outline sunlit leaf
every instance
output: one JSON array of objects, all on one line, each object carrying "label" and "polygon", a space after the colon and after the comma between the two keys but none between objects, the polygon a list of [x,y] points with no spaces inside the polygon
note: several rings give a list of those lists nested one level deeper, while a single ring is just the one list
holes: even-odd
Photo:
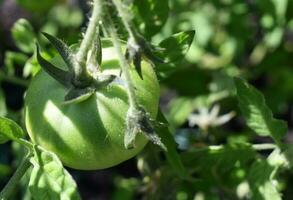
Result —
[{"label": "sunlit leaf", "polygon": [[76,184],[70,174],[64,169],[60,160],[54,153],[47,151],[43,149],[35,148],[35,155],[31,159],[32,165],[33,163],[33,168],[30,176],[29,187],[30,191],[32,195],[33,199],[38,199],[51,200],[55,199],[70,200],[79,200],[80,198],[78,193]]},{"label": "sunlit leaf", "polygon": [[161,42],[160,42],[159,46],[162,50],[162,54],[161,57],[163,58],[166,63],[175,62],[182,60],[188,51],[193,41],[195,33],[195,31],[191,30],[192,31],[188,31],[177,33],[167,38]]},{"label": "sunlit leaf", "polygon": [[248,179],[252,192],[252,199],[257,200],[282,200],[281,195],[278,191],[276,186],[277,182],[274,176],[276,168],[268,163],[266,160],[258,160],[256,161],[255,161],[251,168],[249,172]]},{"label": "sunlit leaf", "polygon": [[36,58],[36,56],[33,56],[27,60],[23,68],[23,77],[27,78],[27,77],[36,75],[37,72],[41,69],[39,64]]},{"label": "sunlit leaf", "polygon": [[242,113],[246,121],[248,126],[258,134],[262,136],[269,136],[273,138],[278,144],[280,141],[287,132],[287,125],[284,121],[273,118],[273,114],[269,108],[266,104],[263,96],[257,89],[250,85],[245,81],[239,78],[234,78],[237,91],[237,98],[239,102],[239,106]]},{"label": "sunlit leaf", "polygon": [[168,38],[162,41],[159,45],[159,49],[156,55],[161,58],[164,62],[163,63],[155,62],[157,74],[161,77],[165,77],[172,73],[175,69],[181,65],[177,64],[184,58],[188,51],[193,41],[195,33],[195,31],[184,31],[186,32],[182,32],[175,34]]},{"label": "sunlit leaf", "polygon": [[0,144],[4,143],[10,140],[17,140],[24,136],[24,133],[22,129],[17,123],[12,120],[8,119],[9,118],[0,117]]},{"label": "sunlit leaf", "polygon": [[167,19],[169,15],[169,1],[167,0],[159,0],[161,1],[153,0],[145,0],[143,1],[134,1],[134,10],[135,15],[134,19],[137,25],[143,34],[145,36],[149,38],[157,33],[163,26],[167,20]]},{"label": "sunlit leaf", "polygon": [[22,18],[17,21],[16,21],[11,30],[12,34],[12,36],[17,47],[24,52],[29,53],[33,53],[34,49],[34,40],[36,39],[35,34],[33,28],[29,22],[25,19]]}]

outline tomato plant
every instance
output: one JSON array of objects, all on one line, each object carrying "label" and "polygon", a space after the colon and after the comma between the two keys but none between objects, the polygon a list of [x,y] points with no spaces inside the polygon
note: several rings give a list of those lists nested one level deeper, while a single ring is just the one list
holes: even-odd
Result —
[{"label": "tomato plant", "polygon": [[0,192],[0,200],[15,199],[33,200],[46,199],[50,200],[109,199],[117,200],[148,199],[186,200],[191,199],[236,200],[292,200],[292,154],[292,114],[293,86],[292,54],[293,50],[292,1],[284,0],[247,1],[163,0],[75,0],[71,1],[57,0],[32,1],[22,0],[0,0]]},{"label": "tomato plant", "polygon": [[[124,133],[126,126],[125,116],[129,107],[126,90],[123,84],[123,80],[118,81],[98,91],[88,99],[79,103],[65,105],[63,101],[66,92],[66,88],[51,77],[46,72],[41,71],[32,81],[26,95],[26,104],[25,108],[26,116],[26,126],[29,134],[34,142],[56,153],[64,163],[67,166],[78,169],[95,169],[108,168],[134,156],[144,147],[147,141],[141,134],[137,139],[135,148],[129,150],[124,148]],[[131,76],[135,86],[139,104],[148,112],[151,118],[155,119],[158,111],[159,87],[156,75],[151,65],[143,60],[142,67],[142,80],[134,69],[131,70]],[[101,75],[106,74],[111,74],[119,76],[120,71],[116,53],[114,47],[102,48],[103,55],[101,69]],[[65,68],[65,64],[57,65]]]}]

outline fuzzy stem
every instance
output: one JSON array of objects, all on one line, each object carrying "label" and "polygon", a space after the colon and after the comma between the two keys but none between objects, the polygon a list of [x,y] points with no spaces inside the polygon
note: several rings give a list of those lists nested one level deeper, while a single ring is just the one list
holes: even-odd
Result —
[{"label": "fuzzy stem", "polygon": [[11,178],[7,184],[3,189],[0,194],[0,200],[5,200],[9,199],[9,198],[13,192],[17,185],[20,181],[23,176],[31,165],[31,164],[29,160],[30,157],[28,156],[26,157],[25,157],[23,161],[22,161],[12,177]]},{"label": "fuzzy stem", "polygon": [[[115,47],[116,51],[123,74],[126,80],[127,91],[129,100],[130,108],[137,110],[138,110],[139,107],[137,101],[136,102],[135,88],[132,81],[130,73],[130,66],[123,54],[122,50],[118,36],[117,32],[115,28],[112,20],[108,14],[108,11],[105,7],[105,23],[107,24],[106,28],[110,35],[112,39],[114,47]],[[100,1],[102,0],[98,0]]]},{"label": "fuzzy stem", "polygon": [[99,1],[100,0],[93,0],[93,8],[92,15],[89,21],[89,24],[87,28],[86,32],[82,41],[79,49],[76,55],[77,62],[78,62],[74,70],[78,80],[80,77],[82,81],[82,76],[87,76],[87,72],[86,65],[87,55],[90,49],[92,48],[93,42],[97,36],[99,31],[98,26],[99,28],[99,21],[101,17],[102,9],[102,7]]},{"label": "fuzzy stem", "polygon": [[85,61],[86,61],[86,57],[88,52],[91,48],[92,47],[92,43],[98,32],[99,21],[101,16],[101,5],[99,2],[99,0],[94,0],[93,3],[93,10],[92,15],[90,19],[89,24],[83,39],[81,43],[80,47],[77,53],[77,60],[82,62]]},{"label": "fuzzy stem", "polygon": [[136,36],[135,38],[135,33],[133,31],[131,23],[131,17],[129,13],[126,9],[121,1],[122,0],[112,0],[115,6],[118,11],[120,17],[128,33],[130,38],[134,44],[135,45],[137,45]]}]

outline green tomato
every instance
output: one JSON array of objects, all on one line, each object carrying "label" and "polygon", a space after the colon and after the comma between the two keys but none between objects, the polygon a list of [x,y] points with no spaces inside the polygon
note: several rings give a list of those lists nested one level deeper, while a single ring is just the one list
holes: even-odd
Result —
[{"label": "green tomato", "polygon": [[48,10],[58,2],[62,1],[60,0],[28,0],[17,0],[17,2],[20,6],[29,11],[39,12],[43,12]]},{"label": "green tomato", "polygon": [[[141,151],[147,142],[147,140],[142,134],[138,134],[136,141],[136,147],[132,149],[125,149],[124,144],[124,135],[126,127],[126,123],[125,119],[129,106],[127,92],[124,85],[114,83],[98,91],[88,99],[79,103],[73,104],[63,104],[67,89],[57,82],[44,71],[40,71],[33,79],[25,97],[25,122],[28,133],[33,142],[57,154],[65,166],[77,169],[86,170],[91,170],[107,168],[118,164],[133,157]],[[157,78],[152,66],[143,60],[142,65],[142,69],[143,81],[139,76],[132,65],[131,76],[135,86],[137,99],[139,103],[149,114],[151,118],[155,119],[157,114],[159,99],[159,86]],[[112,46],[103,47],[102,66],[102,73],[113,74],[119,76],[120,70],[115,50]]]}]

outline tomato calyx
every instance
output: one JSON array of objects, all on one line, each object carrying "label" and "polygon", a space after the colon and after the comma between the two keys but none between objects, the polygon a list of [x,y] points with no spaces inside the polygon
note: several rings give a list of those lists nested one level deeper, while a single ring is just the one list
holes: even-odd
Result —
[{"label": "tomato calyx", "polygon": [[84,88],[78,88],[74,87],[70,89],[68,93],[66,94],[64,104],[77,103],[78,103],[87,99],[97,91],[107,86],[114,81],[115,78],[116,80],[116,76],[112,75],[103,75],[101,74],[98,79],[94,79],[93,83],[89,86]]},{"label": "tomato calyx", "polygon": [[95,42],[92,49],[88,52],[87,61],[85,62],[76,60],[76,57],[73,51],[61,40],[47,33],[43,33],[44,35],[56,49],[61,57],[64,61],[68,69],[69,70],[64,70],[60,67],[58,67],[49,62],[41,56],[40,49],[39,45],[37,44],[37,48],[36,56],[37,54],[37,59],[42,68],[46,72],[57,81],[69,90],[64,99],[64,104],[77,103],[85,100],[97,91],[107,86],[111,83],[116,79],[116,75],[106,75],[99,72],[98,68],[101,63],[101,46],[99,37]]},{"label": "tomato calyx", "polygon": [[36,46],[36,56],[39,63],[42,68],[51,76],[61,84],[65,86],[65,87],[69,87],[70,85],[71,80],[71,76],[68,72],[61,69],[55,66],[54,65],[43,58],[40,53],[40,48],[38,44]]},{"label": "tomato calyx", "polygon": [[154,129],[154,124],[153,126],[152,122],[156,123],[151,119],[149,114],[143,109],[140,105],[138,109],[132,109],[130,108],[127,113],[126,124],[126,130],[124,138],[124,144],[126,149],[136,148],[135,147],[135,141],[137,134],[141,133],[149,140],[153,143],[159,146],[163,149],[166,150],[166,149],[165,145],[161,142],[161,138],[157,135]]},{"label": "tomato calyx", "polygon": [[143,57],[147,60],[155,62],[164,63],[164,62],[165,61],[158,56],[153,52],[161,51],[162,50],[153,45],[148,43],[144,38],[137,33],[136,33],[134,38],[130,38],[127,43],[127,48],[126,53],[125,55],[128,60],[133,62],[135,68],[141,79],[143,79],[141,68],[141,61]]}]

